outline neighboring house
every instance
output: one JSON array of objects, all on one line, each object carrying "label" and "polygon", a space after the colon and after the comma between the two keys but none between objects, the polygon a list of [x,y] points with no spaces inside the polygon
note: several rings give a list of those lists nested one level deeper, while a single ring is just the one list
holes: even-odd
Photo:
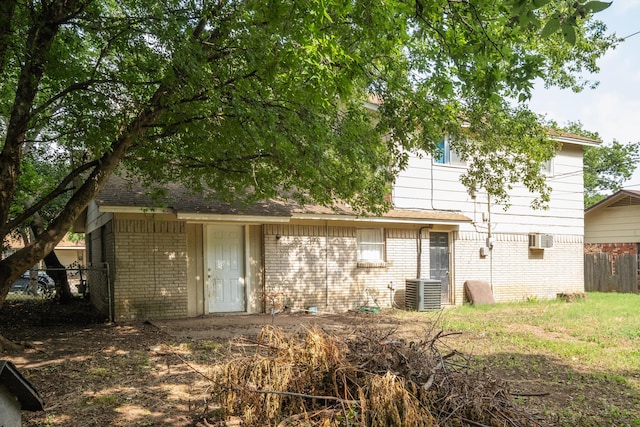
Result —
[{"label": "neighboring house", "polygon": [[84,239],[72,241],[65,237],[62,241],[58,243],[54,250],[60,261],[65,267],[75,267],[84,265],[86,254],[86,247]]},{"label": "neighboring house", "polygon": [[585,228],[585,252],[602,252],[614,254],[638,254],[638,246],[640,242],[640,191],[623,189],[608,197],[596,204],[586,209],[584,214]]},{"label": "neighboring house", "polygon": [[[84,239],[72,241],[66,237],[55,247],[54,251],[62,265],[73,268],[75,267],[84,265],[86,254],[85,244]],[[7,256],[11,253],[16,251],[24,247],[24,243],[20,240],[14,239],[8,242],[9,250],[3,255]]]},{"label": "neighboring house", "polygon": [[[621,190],[585,210],[585,253],[593,256],[587,256],[588,262],[594,263],[592,270],[587,269],[585,280],[594,290],[628,292],[637,293],[640,289],[638,270],[640,265],[639,259],[640,233],[640,191],[630,190]],[[596,254],[606,255],[597,258]]]},{"label": "neighboring house", "polygon": [[96,306],[110,313],[115,320],[192,317],[212,313],[259,313],[286,306],[294,311],[312,309],[331,312],[362,308],[404,306],[404,290],[408,282],[411,302],[423,284],[430,292],[429,308],[464,303],[464,281],[481,279],[491,284],[496,301],[555,298],[558,292],[583,292],[583,213],[582,146],[598,144],[585,138],[563,134],[555,137],[562,147],[548,167],[548,182],[553,189],[549,210],[533,211],[528,207],[533,197],[523,189],[512,192],[511,209],[489,205],[486,194],[469,195],[458,180],[465,166],[443,145],[445,155],[439,158],[411,156],[408,168],[396,179],[392,194],[393,210],[380,217],[359,217],[343,205],[335,210],[280,201],[270,201],[244,208],[219,203],[204,196],[193,196],[179,186],[170,186],[162,208],[150,209],[153,204],[141,186],[114,176],[88,209],[86,216],[87,256],[91,265],[108,265],[111,288],[105,289],[89,282],[90,295]]}]

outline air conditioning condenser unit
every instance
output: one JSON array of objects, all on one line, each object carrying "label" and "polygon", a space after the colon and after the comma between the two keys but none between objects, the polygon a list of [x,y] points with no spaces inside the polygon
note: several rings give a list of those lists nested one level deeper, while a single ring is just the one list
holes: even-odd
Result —
[{"label": "air conditioning condenser unit", "polygon": [[442,294],[442,284],[441,280],[427,279],[406,279],[405,298],[405,306],[407,310],[425,311],[428,310],[438,310],[441,308]]}]

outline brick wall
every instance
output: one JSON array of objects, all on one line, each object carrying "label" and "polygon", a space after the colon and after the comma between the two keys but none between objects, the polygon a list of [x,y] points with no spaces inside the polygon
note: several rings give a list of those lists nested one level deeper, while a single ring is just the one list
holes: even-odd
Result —
[{"label": "brick wall", "polygon": [[638,255],[638,243],[591,243],[584,245],[584,253],[607,253],[615,256],[623,254],[631,254]]},{"label": "brick wall", "polygon": [[[397,301],[401,302],[406,279],[417,277],[418,265],[417,229],[385,229],[386,261],[382,266],[358,266],[356,227],[264,224],[264,278],[265,294],[278,294],[277,301],[299,311],[315,305],[319,311],[337,312],[368,305],[391,306],[393,294],[388,285],[395,284]],[[185,223],[178,221],[115,219],[113,225],[113,241],[117,256],[112,271],[114,282],[114,312],[116,320],[187,317],[187,243]],[[521,300],[532,297],[543,299],[554,298],[558,292],[580,292],[584,290],[582,236],[555,236],[554,248],[542,250],[529,250],[527,235],[495,234],[495,245],[489,256],[480,257],[480,248],[486,244],[486,235],[479,233],[451,233],[455,276],[455,304],[463,303],[463,285],[465,280],[485,280],[493,284],[496,301]],[[424,232],[420,276],[429,278],[429,239]]]},{"label": "brick wall", "polygon": [[520,301],[528,298],[553,299],[560,292],[584,292],[583,261],[583,243],[582,236],[572,235],[554,235],[554,248],[539,250],[528,249],[528,235],[494,234],[495,244],[489,256],[480,257],[480,248],[486,244],[486,234],[476,233],[458,233],[455,249],[456,274],[455,285],[458,305],[463,302],[460,297],[464,295],[463,288],[465,280],[483,280],[493,284],[495,301]]},{"label": "brick wall", "polygon": [[[391,306],[392,291],[387,287],[392,281],[398,289],[403,289],[406,278],[415,278],[417,266],[417,230],[405,229],[386,229],[386,263],[382,266],[369,267],[357,265],[357,252],[356,227],[299,226],[295,225],[266,225],[264,238],[265,282],[265,293],[279,294],[284,304],[290,306],[295,310],[305,309],[315,305],[319,310],[331,312],[348,310],[365,305],[387,307]],[[428,273],[428,255],[422,269]]]},{"label": "brick wall", "polygon": [[187,316],[187,244],[185,223],[181,221],[115,219],[114,224],[114,242],[116,250],[116,259],[114,269],[114,312],[116,320],[178,318]]}]

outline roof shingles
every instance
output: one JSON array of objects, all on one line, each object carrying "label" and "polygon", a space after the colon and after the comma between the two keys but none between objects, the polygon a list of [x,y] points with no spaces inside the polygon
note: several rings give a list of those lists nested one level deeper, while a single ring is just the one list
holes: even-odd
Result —
[{"label": "roof shingles", "polygon": [[[166,195],[156,200],[150,196],[150,190],[142,186],[138,180],[116,176],[112,176],[105,187],[96,198],[96,202],[102,211],[114,211],[118,208],[161,209],[169,209],[178,214],[235,215],[242,215],[272,217],[301,217],[309,215],[339,217],[357,217],[356,213],[346,205],[331,207],[316,205],[302,205],[292,200],[269,200],[246,205],[224,203],[215,199],[215,193],[195,194],[183,186],[175,184],[169,184],[161,187],[166,190]],[[394,209],[381,216],[386,219],[459,223],[472,221],[468,217],[460,213],[451,211],[415,210],[400,210]]]}]

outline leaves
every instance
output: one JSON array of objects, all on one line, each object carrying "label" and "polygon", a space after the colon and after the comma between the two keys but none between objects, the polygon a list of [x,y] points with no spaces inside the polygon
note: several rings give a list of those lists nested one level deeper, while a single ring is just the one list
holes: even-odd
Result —
[{"label": "leaves", "polygon": [[588,2],[584,4],[584,8],[589,10],[594,13],[600,12],[610,7],[613,2],[591,1]]},{"label": "leaves", "polygon": [[[540,33],[541,37],[547,38],[560,31],[565,42],[572,46],[576,44],[577,40],[577,36],[582,26],[579,20],[584,20],[588,15],[602,11],[608,8],[613,2],[590,1],[584,4],[577,1],[572,3],[570,7],[565,9],[561,8],[548,15],[548,18]],[[544,0],[539,1],[534,1],[535,8],[542,8],[550,2]]]},{"label": "leaves", "polygon": [[562,33],[565,41],[571,45],[575,45],[576,41],[576,34],[575,30],[573,26],[569,24],[563,24],[562,26],[561,24]]},{"label": "leaves", "polygon": [[548,4],[551,0],[533,0],[533,5],[534,3],[535,8],[540,8]]},{"label": "leaves", "polygon": [[[629,180],[637,168],[640,157],[640,142],[624,144],[614,140],[610,143],[604,143],[599,146],[585,146],[583,159],[584,169],[584,204],[585,208],[594,204],[611,194],[621,189],[625,181]],[[570,122],[564,128],[569,132],[596,140],[600,140],[598,133],[585,130],[581,122]]]},{"label": "leaves", "polygon": [[543,28],[541,32],[541,36],[544,37],[548,37],[559,30],[561,26],[560,20],[557,18],[551,18],[553,19],[549,19]]},{"label": "leaves", "polygon": [[[594,61],[616,42],[591,15],[605,6],[600,2],[570,4],[545,0],[494,0],[432,2],[311,0],[303,4],[287,1],[203,2],[79,1],[71,0],[59,4],[54,16],[45,4],[27,8],[20,2],[6,3],[12,31],[0,30],[0,145],[0,226],[3,236],[28,222],[30,216],[18,206],[28,194],[40,211],[51,211],[50,228],[33,251],[2,262],[32,265],[69,227],[119,164],[148,183],[178,181],[197,192],[214,191],[218,198],[235,202],[250,202],[278,196],[283,190],[300,201],[330,206],[337,201],[349,202],[359,212],[379,213],[390,207],[384,196],[412,150],[433,153],[441,135],[451,135],[471,165],[467,181],[469,186],[482,185],[507,199],[508,187],[520,182],[544,200],[548,195],[537,165],[549,153],[546,144],[539,144],[540,122],[524,107],[537,78],[548,84],[580,89],[583,76],[598,69]],[[463,144],[462,121],[473,121],[475,144]],[[515,99],[522,103],[516,108],[505,107]],[[482,161],[491,166],[482,171]]]}]

